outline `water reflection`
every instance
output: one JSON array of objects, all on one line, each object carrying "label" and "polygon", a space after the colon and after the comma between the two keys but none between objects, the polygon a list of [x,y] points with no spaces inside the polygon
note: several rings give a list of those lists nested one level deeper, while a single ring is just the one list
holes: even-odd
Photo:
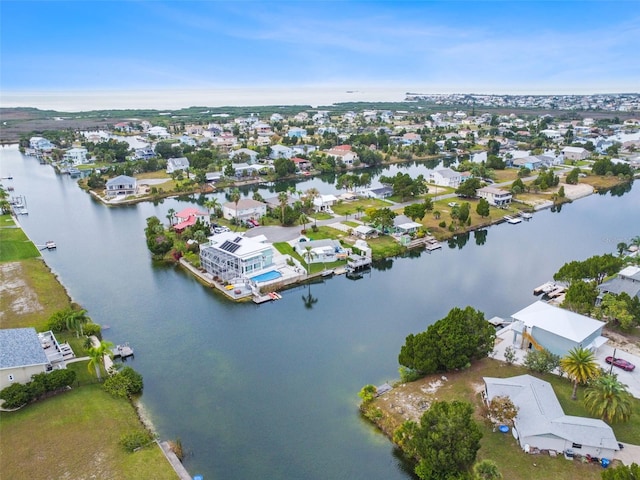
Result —
[{"label": "water reflection", "polygon": [[478,230],[474,230],[474,236],[475,244],[479,246],[484,245],[486,242],[488,231],[487,229],[482,229]]}]

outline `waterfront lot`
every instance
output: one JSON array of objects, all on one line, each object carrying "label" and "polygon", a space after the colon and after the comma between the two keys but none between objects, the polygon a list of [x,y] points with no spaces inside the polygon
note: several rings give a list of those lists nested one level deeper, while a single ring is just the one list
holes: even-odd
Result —
[{"label": "waterfront lot", "polygon": [[[567,461],[561,456],[554,458],[544,455],[525,455],[512,435],[493,431],[480,415],[482,403],[480,393],[483,388],[482,377],[508,377],[527,373],[533,374],[523,367],[514,365],[510,366],[503,362],[491,359],[484,359],[467,370],[439,375],[432,375],[411,383],[402,384],[375,400],[374,405],[380,407],[384,415],[379,422],[382,429],[390,435],[406,418],[417,419],[433,400],[463,400],[471,402],[475,406],[477,420],[482,429],[483,435],[477,460],[490,459],[496,462],[504,478],[517,479],[545,480],[550,478],[563,479],[600,479],[601,467],[576,461]],[[584,388],[579,388],[577,401],[571,400],[572,384],[565,378],[561,378],[554,375],[545,375],[539,377],[550,382],[566,414],[581,416],[589,416],[582,404]],[[635,414],[628,423],[611,425],[618,440],[627,443],[640,444],[640,418]],[[635,412],[640,411],[640,400],[633,398]]]},{"label": "waterfront lot", "polygon": [[143,430],[131,403],[113,397],[103,391],[100,385],[96,384],[81,387],[34,404],[13,413],[1,413],[0,432],[0,451],[12,453],[3,455],[0,478],[25,478],[36,479],[59,478],[87,479],[92,478],[108,479],[133,478],[176,479],[176,475],[155,443],[132,454],[126,452],[117,444],[122,434]]}]

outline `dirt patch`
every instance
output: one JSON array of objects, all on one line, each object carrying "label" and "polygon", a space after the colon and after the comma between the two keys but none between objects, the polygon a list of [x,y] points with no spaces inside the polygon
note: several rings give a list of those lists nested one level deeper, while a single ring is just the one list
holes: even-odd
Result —
[{"label": "dirt patch", "polygon": [[37,293],[25,282],[24,278],[23,267],[19,262],[11,262],[0,264],[0,304],[4,305],[0,312],[0,320],[7,314],[22,315],[44,311],[44,307],[39,302]]},{"label": "dirt patch", "polygon": [[637,331],[629,334],[624,334],[605,328],[603,331],[603,336],[607,337],[609,340],[608,344],[615,348],[619,349],[640,357],[640,336]]}]

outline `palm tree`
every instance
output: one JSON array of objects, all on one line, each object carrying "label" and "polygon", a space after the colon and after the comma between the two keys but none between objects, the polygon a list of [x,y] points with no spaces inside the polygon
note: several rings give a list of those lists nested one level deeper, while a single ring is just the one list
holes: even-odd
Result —
[{"label": "palm tree", "polygon": [[[316,198],[320,195],[319,191],[315,188],[312,187],[305,192],[309,202],[312,208],[313,208],[313,203],[315,198]],[[315,222],[316,226],[317,224],[317,219],[314,218]]]},{"label": "palm tree", "polygon": [[280,204],[281,210],[281,223],[284,224],[284,218],[285,208],[287,204],[289,199],[289,194],[285,191],[283,191],[278,194],[278,199]]},{"label": "palm tree", "polygon": [[591,351],[580,346],[569,350],[568,354],[559,361],[562,368],[573,382],[574,386],[571,399],[576,400],[577,396],[577,388],[579,383],[583,384],[599,375],[599,367],[594,355]]},{"label": "palm tree", "polygon": [[358,218],[361,218],[362,214],[364,211],[365,210],[363,206],[359,205],[356,207],[356,211],[358,215]]},{"label": "palm tree", "polygon": [[630,244],[639,248],[640,248],[640,236],[635,236],[630,240]]},{"label": "palm tree", "polygon": [[620,421],[627,421],[632,413],[631,395],[627,390],[627,386],[620,382],[615,374],[604,374],[592,380],[586,390],[584,401],[585,406],[591,414],[598,416],[607,422],[612,423]]},{"label": "palm tree", "polygon": [[172,226],[173,226],[174,213],[175,215],[176,211],[172,208],[170,208],[166,216],[169,221],[169,225]]},{"label": "palm tree", "polygon": [[309,276],[310,270],[311,259],[317,255],[312,251],[312,247],[309,246],[305,246],[305,252],[303,256],[306,262],[307,268],[307,273]]},{"label": "palm tree", "polygon": [[299,217],[299,221],[303,226],[303,230],[306,230],[306,224],[309,220],[305,213],[301,213]]},{"label": "palm tree", "polygon": [[229,195],[230,201],[234,203],[235,205],[235,214],[236,228],[238,224],[238,214],[237,207],[241,197],[240,191],[236,188],[235,188],[233,189],[232,189]]},{"label": "palm tree", "polygon": [[89,322],[89,318],[86,310],[81,310],[77,311],[73,310],[69,310],[65,317],[65,323],[68,330],[75,330],[77,338],[82,334],[82,325],[83,325]]},{"label": "palm tree", "polygon": [[90,359],[88,363],[88,370],[91,374],[94,367],[96,376],[99,381],[101,380],[101,366],[104,366],[104,356],[107,355],[111,358],[113,357],[112,348],[114,347],[113,343],[105,341],[101,341],[99,345],[92,347],[88,349],[88,355]]},{"label": "palm tree", "polygon": [[219,208],[220,204],[217,198],[213,197],[204,202],[204,206],[208,209],[210,216],[215,213],[218,208]]},{"label": "palm tree", "polygon": [[617,244],[617,249],[619,256],[622,256],[623,254],[629,247],[625,242],[621,242]]}]

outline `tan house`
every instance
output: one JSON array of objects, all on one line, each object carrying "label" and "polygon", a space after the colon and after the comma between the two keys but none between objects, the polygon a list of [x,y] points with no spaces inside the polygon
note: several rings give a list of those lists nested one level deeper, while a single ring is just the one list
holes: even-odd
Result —
[{"label": "tan house", "polygon": [[508,191],[495,187],[490,186],[486,186],[477,190],[477,195],[478,197],[486,199],[490,205],[497,206],[502,206],[511,203],[512,199],[512,194]]},{"label": "tan house", "polygon": [[237,204],[233,202],[224,203],[222,207],[224,219],[225,218],[230,220],[236,218],[240,221],[245,221],[251,219],[257,220],[266,215],[267,208],[267,204],[251,199],[245,198],[239,200]]}]

